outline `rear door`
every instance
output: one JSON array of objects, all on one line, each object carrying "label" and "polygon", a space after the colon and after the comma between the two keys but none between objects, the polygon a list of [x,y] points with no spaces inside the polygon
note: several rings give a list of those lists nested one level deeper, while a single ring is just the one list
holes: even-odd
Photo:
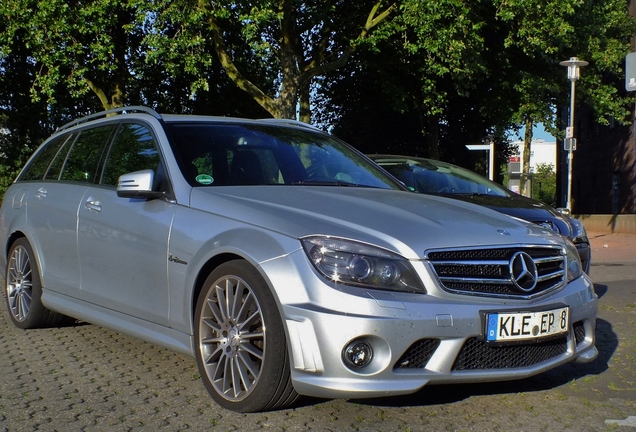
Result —
[{"label": "rear door", "polygon": [[[103,126],[61,136],[48,144],[33,161],[21,178],[29,188],[26,198],[27,202],[27,218],[30,240],[40,260],[43,286],[48,289],[76,297],[80,286],[79,259],[77,244],[77,221],[80,201],[94,180],[114,126]],[[31,184],[31,180],[39,180]]]}]

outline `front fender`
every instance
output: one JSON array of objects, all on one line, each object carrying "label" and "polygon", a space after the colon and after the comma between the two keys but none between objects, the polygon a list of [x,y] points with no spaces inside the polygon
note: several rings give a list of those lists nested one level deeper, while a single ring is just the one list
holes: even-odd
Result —
[{"label": "front fender", "polygon": [[[196,300],[198,282],[205,279],[215,266],[233,257],[245,260],[260,271],[265,280],[270,280],[263,271],[261,264],[273,259],[287,255],[302,248],[297,239],[233,220],[228,220],[208,213],[193,211],[185,207],[177,212],[171,232],[168,250],[168,278],[170,286],[170,320],[177,330],[193,335],[193,305]],[[201,229],[201,227],[211,227],[208,229]]]}]

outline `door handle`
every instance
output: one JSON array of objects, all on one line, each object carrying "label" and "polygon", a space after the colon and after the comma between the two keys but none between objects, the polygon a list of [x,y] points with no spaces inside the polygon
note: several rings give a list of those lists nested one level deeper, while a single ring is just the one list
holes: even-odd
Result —
[{"label": "door handle", "polygon": [[89,197],[86,201],[85,203],[85,207],[90,211],[99,212],[102,210],[101,203],[99,200],[95,200],[93,197]]}]

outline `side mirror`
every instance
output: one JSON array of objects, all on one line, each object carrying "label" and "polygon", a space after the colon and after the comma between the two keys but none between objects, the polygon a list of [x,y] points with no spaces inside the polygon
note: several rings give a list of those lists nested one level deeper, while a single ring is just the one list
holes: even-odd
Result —
[{"label": "side mirror", "polygon": [[154,170],[148,169],[125,174],[119,177],[117,189],[117,196],[124,198],[136,198],[155,199],[164,196],[164,192],[157,191],[153,191],[152,187],[154,179]]}]

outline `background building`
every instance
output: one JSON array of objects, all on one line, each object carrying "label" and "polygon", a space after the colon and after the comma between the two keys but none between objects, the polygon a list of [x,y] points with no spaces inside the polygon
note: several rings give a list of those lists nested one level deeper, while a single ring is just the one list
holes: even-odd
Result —
[{"label": "background building", "polygon": [[[577,110],[577,120],[575,126],[575,135],[578,141],[577,149],[574,153],[572,188],[573,205],[572,212],[580,215],[598,214],[615,215],[636,213],[636,156],[633,126],[622,126],[612,122],[607,126],[600,126],[594,120],[591,111],[583,106]],[[560,203],[565,203],[565,196],[567,189],[567,153],[563,149],[562,143],[559,143],[558,159],[560,179],[557,190]]]},{"label": "background building", "polygon": [[[556,145],[556,141],[546,141],[542,139],[532,140],[531,146],[530,165],[530,173],[535,173],[537,165],[542,164],[551,164],[556,171],[557,158]],[[519,186],[522,169],[522,156],[525,145],[523,141],[511,142],[512,150],[516,145],[517,149],[509,158],[508,169],[509,177],[507,187],[514,192],[519,193]],[[530,180],[532,182],[532,175]]]}]

